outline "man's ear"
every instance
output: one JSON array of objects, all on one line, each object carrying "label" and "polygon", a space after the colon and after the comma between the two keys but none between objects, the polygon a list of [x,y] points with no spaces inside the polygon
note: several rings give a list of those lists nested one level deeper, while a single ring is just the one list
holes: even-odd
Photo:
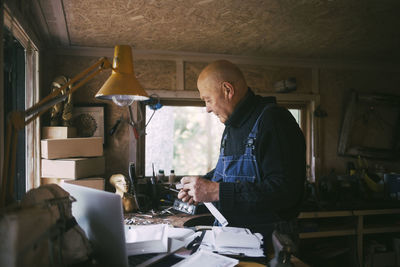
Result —
[{"label": "man's ear", "polygon": [[226,99],[231,100],[232,100],[233,97],[235,93],[235,89],[233,85],[229,82],[223,82],[222,85],[223,92]]}]

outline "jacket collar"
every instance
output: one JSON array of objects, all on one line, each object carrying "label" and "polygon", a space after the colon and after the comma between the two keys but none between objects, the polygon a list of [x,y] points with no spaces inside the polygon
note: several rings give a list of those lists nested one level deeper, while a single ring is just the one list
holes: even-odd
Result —
[{"label": "jacket collar", "polygon": [[241,127],[250,117],[251,115],[257,107],[260,102],[271,103],[276,103],[276,97],[262,97],[254,94],[250,87],[248,91],[241,101],[237,105],[232,113],[225,123],[225,126]]}]

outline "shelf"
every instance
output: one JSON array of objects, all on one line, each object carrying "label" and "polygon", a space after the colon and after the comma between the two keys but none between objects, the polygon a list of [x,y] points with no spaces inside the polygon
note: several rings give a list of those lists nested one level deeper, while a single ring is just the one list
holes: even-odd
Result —
[{"label": "shelf", "polygon": [[363,234],[370,234],[383,233],[387,233],[400,232],[400,226],[382,226],[378,227],[372,226],[370,227],[365,227],[362,231]]},{"label": "shelf", "polygon": [[359,215],[375,215],[392,214],[398,214],[400,213],[400,209],[380,209],[378,210],[357,210],[353,212],[353,214],[358,216]]},{"label": "shelf", "polygon": [[327,231],[309,232],[299,233],[299,235],[300,239],[315,238],[327,237],[340,236],[344,236],[355,235],[356,233],[357,232],[353,229],[348,229],[346,230],[335,230]]},{"label": "shelf", "polygon": [[320,218],[339,217],[345,217],[352,216],[355,214],[351,211],[321,211],[317,211],[315,212],[301,212],[298,217],[298,219],[315,218]]},{"label": "shelf", "polygon": [[[364,235],[371,234],[379,234],[400,232],[400,209],[396,208],[386,209],[356,210],[333,211],[301,212],[298,217],[299,220],[305,220],[304,225],[307,225],[308,221],[315,221],[314,225],[318,231],[312,232],[303,232],[299,233],[300,239],[317,238],[344,236],[357,236],[357,250],[359,262],[362,267],[363,263],[363,249]],[[338,217],[332,222],[330,218],[334,218]],[[348,220],[344,217],[349,217],[349,220]]]}]

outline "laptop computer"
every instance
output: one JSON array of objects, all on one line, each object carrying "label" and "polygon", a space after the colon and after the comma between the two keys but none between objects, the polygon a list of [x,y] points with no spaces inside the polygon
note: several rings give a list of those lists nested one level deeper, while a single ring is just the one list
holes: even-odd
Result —
[{"label": "laptop computer", "polygon": [[[62,183],[61,187],[72,195],[77,201],[72,203],[72,213],[80,226],[86,234],[93,247],[93,256],[101,266],[117,266],[126,267],[130,266],[128,258],[125,239],[124,220],[121,199],[119,195],[112,193],[68,183]],[[156,254],[148,254],[148,257],[141,257],[140,265],[137,261],[135,266],[147,266],[159,261],[173,253],[183,246],[183,242],[177,242],[171,238],[169,241],[169,252]]]}]

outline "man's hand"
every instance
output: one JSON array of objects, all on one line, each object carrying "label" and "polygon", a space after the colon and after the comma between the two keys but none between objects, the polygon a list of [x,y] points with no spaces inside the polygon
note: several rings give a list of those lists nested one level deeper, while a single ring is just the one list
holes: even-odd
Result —
[{"label": "man's hand", "polygon": [[185,202],[189,202],[189,204],[200,202],[211,202],[219,200],[219,183],[210,181],[196,176],[190,177],[183,177],[181,180],[181,184],[183,184],[183,187],[179,193],[178,198]]}]

